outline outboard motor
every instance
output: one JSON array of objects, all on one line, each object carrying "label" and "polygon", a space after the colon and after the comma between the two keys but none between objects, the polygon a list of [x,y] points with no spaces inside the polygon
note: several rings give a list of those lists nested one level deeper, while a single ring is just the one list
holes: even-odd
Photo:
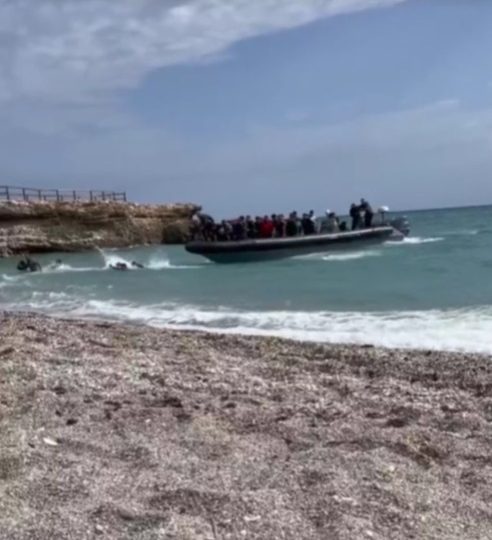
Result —
[{"label": "outboard motor", "polygon": [[389,223],[395,230],[399,232],[404,236],[408,236],[410,232],[410,225],[408,220],[406,216],[399,216],[401,217],[396,217],[390,220]]},{"label": "outboard motor", "polygon": [[410,234],[410,225],[408,220],[406,216],[399,216],[388,219],[387,220],[386,215],[389,211],[389,208],[386,206],[381,206],[378,210],[379,220],[381,225],[385,225],[393,227],[394,231],[393,238],[396,239],[402,239]]}]

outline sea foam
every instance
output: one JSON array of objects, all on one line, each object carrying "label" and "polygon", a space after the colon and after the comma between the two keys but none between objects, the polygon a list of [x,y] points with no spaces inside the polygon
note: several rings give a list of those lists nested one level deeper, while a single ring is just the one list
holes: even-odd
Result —
[{"label": "sea foam", "polygon": [[[97,319],[141,323],[161,328],[192,329],[208,331],[252,335],[276,336],[298,340],[338,343],[369,344],[397,348],[417,348],[492,353],[492,307],[486,307],[440,310],[371,312],[303,311],[244,311],[221,307],[211,308],[167,302],[150,305],[138,305],[123,301],[104,301],[94,297],[85,299],[64,293],[50,294],[39,293],[32,296],[30,301],[23,305],[24,309],[80,318]],[[3,306],[16,310],[19,306]]]}]

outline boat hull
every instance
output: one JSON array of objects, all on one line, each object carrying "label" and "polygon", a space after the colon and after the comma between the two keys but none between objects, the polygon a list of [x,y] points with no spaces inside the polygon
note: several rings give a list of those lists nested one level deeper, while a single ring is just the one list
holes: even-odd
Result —
[{"label": "boat hull", "polygon": [[306,236],[238,241],[213,242],[201,241],[191,241],[185,247],[188,252],[203,256],[214,262],[224,264],[267,261],[334,250],[347,249],[383,242],[390,239],[397,239],[403,236],[392,227],[386,226],[368,229],[330,234],[318,234]]}]

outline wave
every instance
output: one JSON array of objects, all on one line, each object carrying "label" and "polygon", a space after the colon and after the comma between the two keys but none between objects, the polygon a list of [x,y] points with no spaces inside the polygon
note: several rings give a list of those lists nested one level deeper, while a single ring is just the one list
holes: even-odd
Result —
[{"label": "wave", "polygon": [[339,252],[328,251],[303,255],[299,255],[291,258],[295,260],[314,261],[347,261],[360,259],[368,257],[373,257],[382,255],[381,251],[371,250],[360,250],[356,251]]},{"label": "wave", "polygon": [[191,265],[173,264],[165,254],[158,254],[151,257],[145,267],[152,270],[177,269],[194,269],[199,268],[204,265]]},{"label": "wave", "polygon": [[[200,265],[179,265],[171,263],[171,262],[166,254],[153,254],[148,261],[143,260],[136,261],[144,265],[144,269],[154,270],[177,269],[191,269],[200,268]],[[128,259],[114,252],[110,253],[104,250],[99,250],[100,253],[104,261],[104,268],[108,269],[112,266],[118,263],[122,263],[126,264],[129,270],[138,270],[138,268],[132,266],[133,259]]]},{"label": "wave", "polygon": [[462,230],[457,230],[444,233],[446,236],[475,236],[485,231],[482,231],[478,229],[464,229]]},{"label": "wave", "polygon": [[376,257],[382,255],[381,251],[370,250],[368,251],[358,251],[346,253],[334,253],[322,256],[322,260],[327,261],[345,261],[356,260],[369,257]]},{"label": "wave", "polygon": [[[63,293],[39,293],[32,296],[30,302],[23,302],[24,309],[77,318],[104,319],[125,322],[141,323],[160,328],[169,328],[252,335],[271,335],[298,340],[337,343],[369,344],[395,348],[418,348],[475,352],[492,354],[492,306],[446,310],[376,312],[282,311],[242,311],[222,307],[208,308],[201,306],[177,304],[169,302],[151,305],[139,305],[126,302],[108,301],[86,298],[82,303],[80,297]],[[6,309],[17,309],[18,306],[7,306]]]},{"label": "wave", "polygon": [[14,283],[18,281],[24,277],[25,276],[21,274],[17,275],[2,274],[2,279],[6,282]]},{"label": "wave", "polygon": [[52,263],[42,268],[41,274],[46,274],[72,272],[89,272],[100,271],[104,269],[100,267],[81,267],[73,266],[64,263],[60,264]]},{"label": "wave", "polygon": [[390,240],[385,242],[385,245],[392,245],[396,246],[409,245],[418,245],[430,243],[440,242],[444,240],[444,237],[406,237],[402,240],[394,241]]}]

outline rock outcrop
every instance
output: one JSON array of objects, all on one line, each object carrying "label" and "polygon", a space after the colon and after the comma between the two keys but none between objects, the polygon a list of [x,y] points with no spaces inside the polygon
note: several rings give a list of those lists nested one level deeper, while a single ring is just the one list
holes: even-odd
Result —
[{"label": "rock outcrop", "polygon": [[0,257],[26,252],[76,251],[100,247],[126,247],[136,245],[168,243],[181,243],[185,241],[189,231],[191,216],[200,208],[194,204],[144,205],[131,203],[101,201],[97,202],[0,202]]}]

